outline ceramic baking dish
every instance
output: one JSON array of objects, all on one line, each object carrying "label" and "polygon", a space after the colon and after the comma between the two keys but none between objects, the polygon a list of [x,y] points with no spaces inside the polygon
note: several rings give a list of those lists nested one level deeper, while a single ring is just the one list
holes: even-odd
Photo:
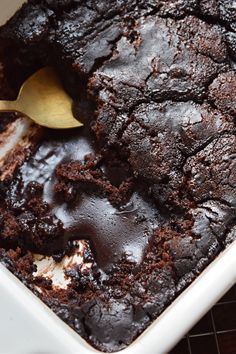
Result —
[{"label": "ceramic baking dish", "polygon": [[[78,353],[85,354],[100,353],[88,344],[68,326],[62,321],[34,295],[14,276],[0,264],[0,354],[60,354]],[[236,242],[234,242],[211,263],[207,268],[159,317],[135,342],[121,353],[125,354],[163,354],[168,352],[181,338],[209,309],[236,281]],[[2,25],[16,10],[24,1],[16,0],[0,0],[0,21]],[[20,127],[19,133],[14,139],[19,139],[22,131]],[[26,123],[22,129],[28,129]],[[12,143],[6,147],[11,148]]]}]

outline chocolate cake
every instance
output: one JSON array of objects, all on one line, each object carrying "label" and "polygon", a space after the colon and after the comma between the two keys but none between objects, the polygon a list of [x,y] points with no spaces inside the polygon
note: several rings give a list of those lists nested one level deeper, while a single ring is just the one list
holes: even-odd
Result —
[{"label": "chocolate cake", "polygon": [[[14,99],[23,81],[39,68],[49,65],[55,67],[67,91],[74,99],[74,115],[85,124],[83,128],[71,131],[52,131],[33,126],[29,128],[27,144],[17,145],[0,164],[0,261],[16,275],[62,319],[97,349],[110,353],[125,348],[143,332],[160,314],[236,236],[236,137],[235,133],[236,97],[236,0],[79,0],[29,0],[0,30],[0,59],[3,65],[1,99]],[[1,141],[21,118],[11,114],[2,114]],[[64,281],[56,280],[55,269],[64,271]]]}]

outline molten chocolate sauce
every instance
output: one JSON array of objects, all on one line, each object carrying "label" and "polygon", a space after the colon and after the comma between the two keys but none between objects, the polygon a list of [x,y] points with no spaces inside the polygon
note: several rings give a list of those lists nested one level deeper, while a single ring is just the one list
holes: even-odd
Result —
[{"label": "molten chocolate sauce", "polygon": [[[108,269],[115,263],[124,258],[134,263],[138,264],[142,261],[143,255],[155,228],[159,225],[158,216],[155,209],[150,202],[144,200],[138,192],[134,193],[127,204],[116,208],[105,197],[100,197],[96,194],[81,191],[77,197],[76,202],[72,204],[64,202],[59,203],[54,193],[54,187],[56,182],[55,169],[59,163],[74,160],[83,161],[85,156],[90,153],[96,154],[96,146],[90,133],[85,127],[71,132],[48,132],[46,137],[30,160],[22,166],[21,171],[23,181],[25,186],[32,181],[36,181],[44,185],[44,189],[43,198],[48,202],[51,207],[54,214],[63,222],[66,240],[85,239],[89,240],[97,262],[100,267],[104,269]],[[110,176],[112,180],[118,176]]]}]

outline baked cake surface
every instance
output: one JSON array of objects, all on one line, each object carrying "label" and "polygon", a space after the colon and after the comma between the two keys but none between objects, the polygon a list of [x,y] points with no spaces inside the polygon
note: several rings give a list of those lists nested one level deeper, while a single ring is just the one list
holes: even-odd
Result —
[{"label": "baked cake surface", "polygon": [[[147,0],[143,1],[119,0],[100,1],[52,0],[30,0],[0,30],[0,56],[4,67],[1,99],[13,99],[25,78],[42,66],[49,65],[56,67],[66,89],[75,100],[74,113],[84,123],[84,127],[78,130],[57,132],[35,127],[30,146],[17,151],[0,165],[0,261],[10,269],[67,323],[96,348],[109,352],[123,349],[133,341],[173,300],[236,236],[236,146],[235,127],[236,105],[236,0]],[[51,269],[64,266],[64,285],[42,267],[45,258],[50,264]],[[5,114],[0,127],[2,140],[14,121],[14,115]]]}]

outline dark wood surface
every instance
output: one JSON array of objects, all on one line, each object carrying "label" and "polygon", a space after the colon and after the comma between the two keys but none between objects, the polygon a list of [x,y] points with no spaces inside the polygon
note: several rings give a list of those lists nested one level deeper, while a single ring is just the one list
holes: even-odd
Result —
[{"label": "dark wood surface", "polygon": [[180,342],[169,354],[236,354],[236,284],[199,322]]}]

